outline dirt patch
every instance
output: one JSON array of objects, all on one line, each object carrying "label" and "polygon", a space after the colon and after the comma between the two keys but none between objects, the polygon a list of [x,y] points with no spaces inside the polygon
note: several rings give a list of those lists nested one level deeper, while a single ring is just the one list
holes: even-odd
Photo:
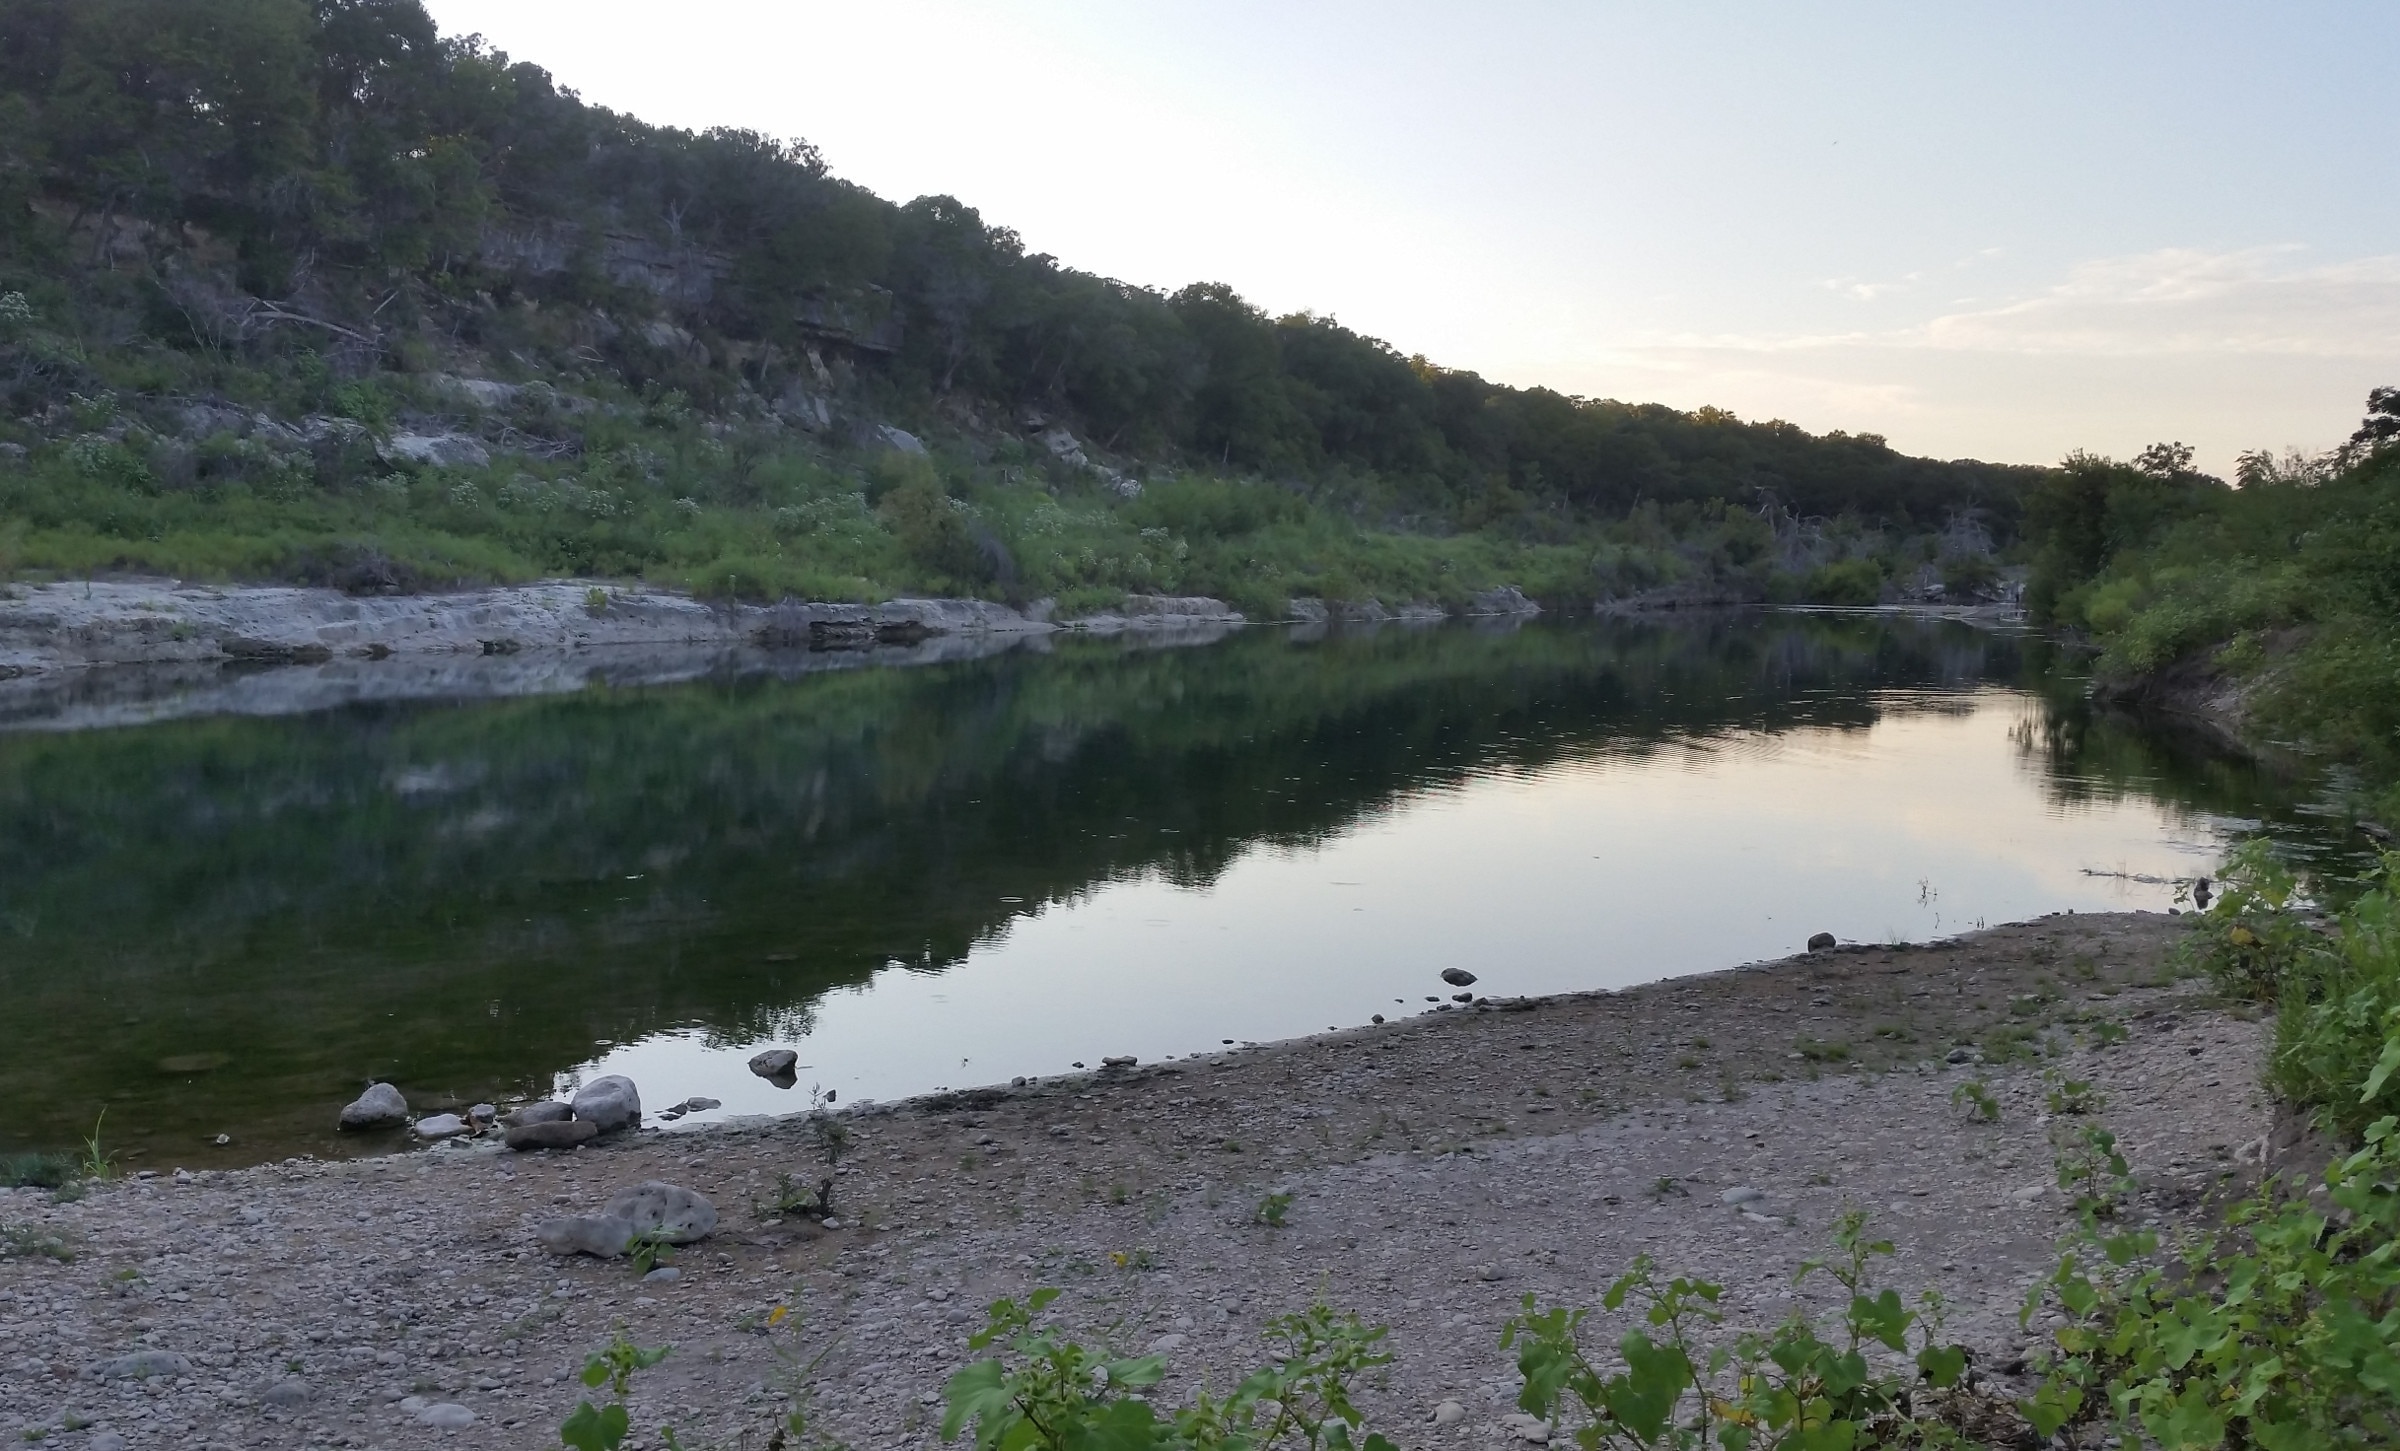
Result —
[{"label": "dirt patch", "polygon": [[[759,1212],[785,1174],[818,1183],[817,1136],[800,1120],[662,1134],[561,1154],[508,1155],[467,1149],[111,1183],[68,1205],[26,1190],[0,1198],[0,1220],[77,1253],[0,1262],[0,1426],[45,1427],[59,1446],[112,1427],[136,1446],[543,1446],[581,1392],[569,1376],[615,1326],[676,1352],[637,1386],[636,1426],[678,1425],[688,1443],[764,1431],[790,1392],[790,1360],[831,1349],[807,1388],[827,1432],[859,1448],[933,1445],[937,1393],[990,1299],[1060,1284],[1059,1314],[1095,1338],[1172,1357],[1175,1394],[1258,1362],[1262,1321],[1320,1297],[1392,1326],[1397,1361],[1369,1389],[1370,1416],[1411,1445],[1499,1439],[1514,1385],[1496,1330],[1524,1294],[1585,1304],[1638,1253],[1724,1281],[1734,1321],[1772,1321],[1791,1303],[1793,1273],[1846,1206],[1865,1208],[1901,1248],[1890,1282],[1952,1297],[1952,1329],[1998,1374],[2023,1345],[2013,1313],[2065,1220],[2046,1141],[2044,1067],[2095,1083],[2142,1183],[2136,1216],[2181,1223],[2257,1153],[2271,1116],[2256,1083],[2262,1026],[2215,1010],[2162,972],[2180,924],[2169,916],[2052,917],[1933,947],[1843,950],[1629,991],[1482,1005],[1320,1039],[845,1113],[852,1146],[833,1177],[837,1227]],[[654,1177],[708,1194],[725,1217],[713,1238],[680,1254],[674,1283],[641,1282],[626,1264],[554,1259],[535,1247],[533,1225]],[[88,1379],[87,1368],[144,1349],[186,1357],[189,1367],[140,1381]],[[477,1419],[461,1431],[422,1425],[404,1397],[465,1406]],[[1988,1081],[2002,1117],[1973,1122],[1951,1095],[1971,1075]],[[1438,1431],[1426,1417],[1450,1397],[1470,1415]],[[1267,1195],[1288,1196],[1275,1226],[1258,1213]]]}]

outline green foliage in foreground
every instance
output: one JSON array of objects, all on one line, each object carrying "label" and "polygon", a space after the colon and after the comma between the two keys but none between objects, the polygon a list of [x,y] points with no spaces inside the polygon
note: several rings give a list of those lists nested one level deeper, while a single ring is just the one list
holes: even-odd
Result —
[{"label": "green foliage in foreground", "polygon": [[2168,1448],[2258,1447],[2265,1451],[2400,1445],[2400,1122],[2387,1117],[2367,1127],[2365,1146],[2326,1171],[2322,1206],[2296,1187],[2275,1182],[2230,1209],[2222,1229],[2194,1235],[2165,1254],[2153,1230],[2107,1232],[2098,1216],[2086,1214],[2078,1241],[2028,1300],[2027,1315],[2049,1301],[2067,1313],[2040,1389],[2025,1410],[2045,1437],[2074,1424],[2111,1423],[2131,1444]]},{"label": "green foliage in foreground", "polygon": [[2346,1143],[2358,1143],[2370,1124],[2400,1113],[2400,852],[2385,856],[2380,882],[2341,911],[2326,932],[2302,917],[2295,878],[2261,839],[2241,847],[2225,869],[2225,891],[2207,912],[2192,950],[2196,961],[2223,993],[2276,1007],[2278,1033],[2268,1081],[2283,1099],[2312,1111],[2323,1129]]},{"label": "green foliage in foreground", "polygon": [[1270,1321],[1264,1333],[1276,1350],[1274,1364],[1252,1373],[1221,1401],[1203,1392],[1164,1419],[1141,1393],[1163,1379],[1164,1357],[1107,1359],[1033,1321],[1060,1292],[1042,1288],[1021,1305],[1005,1298],[991,1306],[988,1324],[969,1343],[976,1350],[1004,1343],[1008,1354],[968,1365],[945,1386],[944,1440],[954,1440],[971,1426],[976,1451],[1029,1451],[1033,1448],[1113,1448],[1117,1451],[1214,1451],[1218,1448],[1306,1447],[1310,1451],[1397,1451],[1377,1432],[1357,1437],[1364,1418],[1352,1396],[1359,1376],[1392,1360],[1378,1345],[1387,1332],[1321,1306]]},{"label": "green foliage in foreground", "polygon": [[1939,1341],[1941,1303],[1930,1292],[1912,1309],[1893,1289],[1872,1284],[1872,1262],[1893,1253],[1891,1242],[1868,1239],[1864,1214],[1852,1211],[1836,1227],[1837,1258],[1804,1263],[1800,1280],[1822,1271],[1840,1283],[1846,1298],[1833,1339],[1826,1339],[1811,1318],[1796,1310],[1770,1332],[1738,1334],[1730,1343],[1703,1348],[1700,1329],[1720,1321],[1721,1285],[1678,1277],[1660,1284],[1646,1255],[1604,1293],[1603,1306],[1612,1313],[1633,1306],[1638,1321],[1597,1365],[1583,1342],[1584,1310],[1539,1309],[1531,1295],[1503,1331],[1502,1348],[1517,1347],[1522,1409],[1569,1434],[1582,1451],[1611,1447],[1727,1448],[1946,1447],[1972,1444],[1957,1422],[1968,1402],[1948,1394],[1961,1387],[1969,1359],[1964,1348]]},{"label": "green foliage in foreground", "polygon": [[2274,1179],[2226,1209],[2221,1226],[2164,1246],[2156,1231],[2112,1225],[2113,1195],[2078,1195],[2079,1225],[2053,1274],[2028,1297],[2027,1318],[2047,1303],[2065,1312],[2041,1387],[2025,1412],[2044,1436],[2072,1426],[2110,1426],[2130,1445],[2170,1448],[2256,1447],[2268,1451],[2400,1445],[2400,1116],[2400,932],[2394,931],[2400,856],[2387,858],[2382,886],[2359,897],[2321,933],[2301,919],[2294,881],[2260,842],[2242,848],[2225,870],[2226,891],[2203,916],[2193,956],[2222,993],[2278,1006],[2277,1044],[2269,1081],[2285,1099],[2314,1111],[2323,1129],[2357,1148],[2328,1169],[2318,1190]]}]

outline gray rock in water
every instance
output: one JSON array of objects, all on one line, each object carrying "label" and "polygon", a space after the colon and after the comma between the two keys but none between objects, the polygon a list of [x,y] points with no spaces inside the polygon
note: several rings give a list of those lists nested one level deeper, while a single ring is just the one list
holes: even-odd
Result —
[{"label": "gray rock in water", "polygon": [[262,1404],[287,1409],[299,1406],[311,1399],[311,1390],[305,1382],[296,1378],[289,1378],[273,1383],[261,1391],[259,1398]]},{"label": "gray rock in water", "polygon": [[468,1117],[477,1124],[490,1124],[497,1116],[497,1110],[494,1105],[487,1103],[479,1103],[469,1108]]},{"label": "gray rock in water", "polygon": [[445,1113],[430,1116],[417,1122],[412,1129],[418,1137],[426,1139],[441,1139],[455,1137],[468,1132],[468,1125],[458,1114]]},{"label": "gray rock in water", "polygon": [[572,1148],[596,1139],[600,1132],[597,1125],[584,1121],[552,1120],[506,1129],[503,1141],[509,1149],[520,1151]]},{"label": "gray rock in water", "polygon": [[475,1424],[477,1418],[473,1411],[457,1403],[433,1403],[416,1412],[415,1420],[420,1424],[438,1430],[462,1430]]},{"label": "gray rock in water", "polygon": [[1478,981],[1477,975],[1467,970],[1455,967],[1444,968],[1439,975],[1444,982],[1455,987],[1470,987]]},{"label": "gray rock in water", "polygon": [[550,1101],[524,1105],[502,1118],[503,1126],[510,1128],[566,1121],[574,1116],[572,1107],[567,1104]]},{"label": "gray rock in water", "polygon": [[687,1112],[699,1112],[717,1109],[722,1106],[720,1100],[699,1096],[686,1099],[680,1107]]},{"label": "gray rock in water", "polygon": [[1138,1063],[1138,1058],[1133,1055],[1114,1055],[1105,1057],[1101,1060],[1103,1069],[1117,1069],[1135,1067]]},{"label": "gray rock in water", "polygon": [[184,1355],[163,1350],[151,1349],[131,1353],[94,1365],[87,1374],[101,1380],[144,1379],[154,1376],[184,1376],[192,1373],[193,1363]]},{"label": "gray rock in water", "polygon": [[604,1206],[603,1215],[630,1223],[637,1233],[655,1233],[671,1243],[686,1244],[704,1237],[716,1227],[719,1216],[712,1203],[698,1193],[663,1181],[650,1181],[618,1193]]},{"label": "gray rock in water", "polygon": [[535,1236],[545,1249],[557,1255],[586,1254],[602,1258],[612,1258],[622,1254],[637,1229],[627,1219],[604,1216],[580,1216],[548,1221],[536,1227]]},{"label": "gray rock in water", "polygon": [[583,1086],[575,1095],[572,1104],[574,1117],[578,1120],[592,1123],[605,1132],[633,1125],[640,1120],[641,1106],[637,1088],[631,1080],[620,1075],[607,1075]]},{"label": "gray rock in water", "polygon": [[788,1077],[795,1071],[798,1056],[794,1050],[778,1048],[763,1051],[750,1058],[748,1066],[751,1072],[758,1076],[771,1079]]},{"label": "gray rock in water", "polygon": [[409,1110],[405,1099],[396,1088],[388,1083],[379,1082],[370,1085],[359,1098],[341,1109],[338,1127],[343,1130],[361,1130],[395,1127],[407,1122]]},{"label": "gray rock in water", "polygon": [[1838,945],[1835,935],[1828,932],[1820,932],[1811,936],[1807,942],[1807,950],[1813,952],[1829,950]]}]

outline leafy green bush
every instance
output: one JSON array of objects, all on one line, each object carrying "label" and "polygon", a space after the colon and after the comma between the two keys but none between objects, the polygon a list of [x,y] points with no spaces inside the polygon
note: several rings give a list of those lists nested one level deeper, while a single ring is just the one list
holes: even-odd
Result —
[{"label": "leafy green bush", "polygon": [[[632,1377],[640,1371],[656,1366],[672,1352],[669,1345],[646,1349],[636,1346],[619,1330],[607,1347],[589,1357],[580,1377],[586,1388],[609,1387],[612,1399],[603,1407],[586,1398],[560,1427],[560,1442],[576,1451],[615,1451],[627,1438],[631,1428],[626,1402]],[[670,1448],[676,1443],[671,1431],[665,1435]]]},{"label": "leafy green bush", "polygon": [[[1639,1320],[1613,1347],[1623,1369],[1604,1371],[1583,1344],[1584,1310],[1538,1309],[1531,1295],[1503,1331],[1502,1345],[1518,1347],[1522,1410],[1566,1429],[1583,1451],[1605,1447],[1756,1448],[1938,1447],[1971,1445],[1958,1424],[1969,1408],[1959,1393],[1969,1360],[1964,1348],[1940,1342],[1940,1300],[1929,1292],[1913,1309],[1892,1289],[1872,1285],[1871,1263],[1894,1252],[1890,1241],[1868,1240],[1864,1214],[1846,1213],[1836,1229],[1837,1258],[1806,1262],[1799,1278],[1826,1272],[1848,1293],[1835,1340],[1826,1340],[1808,1317],[1796,1311],[1770,1333],[1738,1335],[1730,1347],[1701,1350],[1701,1328],[1719,1322],[1720,1285],[1678,1277],[1661,1285],[1646,1255],[1605,1291],[1602,1305],[1613,1313],[1632,1305]],[[1886,1355],[1911,1357],[1912,1373],[1889,1368]]]},{"label": "leafy green bush", "polygon": [[1274,1363],[1247,1376],[1226,1399],[1217,1400],[1205,1392],[1164,1420],[1139,1392],[1158,1383],[1165,1371],[1163,1356],[1108,1359],[1050,1329],[1034,1329],[1034,1320],[1060,1293],[1047,1288],[1034,1291],[1024,1305],[1006,1298],[991,1305],[988,1323],[969,1343],[978,1351],[1004,1341],[1009,1355],[968,1365],[946,1385],[942,1439],[953,1440],[972,1424],[977,1451],[1257,1451],[1282,1445],[1314,1451],[1397,1451],[1390,1441],[1375,1432],[1353,1442],[1363,1418],[1351,1395],[1358,1376],[1392,1359],[1378,1347],[1386,1332],[1320,1305],[1270,1322],[1266,1335],[1279,1349]]},{"label": "leafy green bush", "polygon": [[2292,909],[2300,891],[2296,876],[2276,857],[2271,841],[2255,837],[2237,846],[2219,872],[2219,892],[2200,920],[2200,930],[2179,949],[2187,961],[2205,975],[2219,994],[2241,1000],[2274,1004],[2308,963],[2316,940]]},{"label": "leafy green bush", "polygon": [[2387,1116],[2367,1128],[2364,1147],[2328,1169],[2323,1185],[2331,1213],[2277,1181],[2231,1209],[2222,1230],[2197,1236],[2164,1257],[2153,1230],[2103,1234],[2097,1217],[2085,1214],[2076,1244],[2027,1300],[2026,1317],[2051,1302],[2067,1314],[2025,1414],[2045,1438],[2071,1426],[2110,1424],[2131,1444],[2170,1448],[2257,1447],[2267,1451],[2400,1446],[2400,1134]]},{"label": "leafy green bush", "polygon": [[2385,857],[2383,886],[2360,897],[2338,918],[2338,930],[2328,939],[2312,939],[2306,950],[2306,971],[2294,974],[2281,1002],[2269,1083],[2288,1100],[2315,1109],[2321,1126],[2352,1143],[2372,1124],[2400,1112],[2400,853]]},{"label": "leafy green bush", "polygon": [[1807,603],[1840,606],[1870,606],[1879,602],[1883,580],[1882,571],[1873,560],[1860,558],[1819,567],[1808,574],[1802,586],[1802,597]]}]

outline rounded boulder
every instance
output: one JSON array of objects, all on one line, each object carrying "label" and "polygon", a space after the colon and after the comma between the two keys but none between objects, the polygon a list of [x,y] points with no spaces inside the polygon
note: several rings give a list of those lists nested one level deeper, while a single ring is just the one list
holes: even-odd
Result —
[{"label": "rounded boulder", "polygon": [[352,1131],[396,1127],[408,1122],[409,1110],[406,1100],[394,1086],[388,1083],[378,1082],[368,1086],[358,1099],[341,1109],[338,1125],[341,1130]]},{"label": "rounded boulder", "polygon": [[572,1100],[573,1115],[576,1120],[593,1123],[602,1133],[637,1124],[641,1115],[641,1103],[635,1084],[628,1078],[618,1075],[609,1075],[594,1080],[580,1088]]},{"label": "rounded boulder", "polygon": [[687,1244],[707,1236],[718,1224],[718,1213],[708,1199],[693,1191],[662,1181],[650,1181],[619,1192],[603,1207],[602,1216],[626,1221],[638,1234],[654,1234],[670,1243]]}]

